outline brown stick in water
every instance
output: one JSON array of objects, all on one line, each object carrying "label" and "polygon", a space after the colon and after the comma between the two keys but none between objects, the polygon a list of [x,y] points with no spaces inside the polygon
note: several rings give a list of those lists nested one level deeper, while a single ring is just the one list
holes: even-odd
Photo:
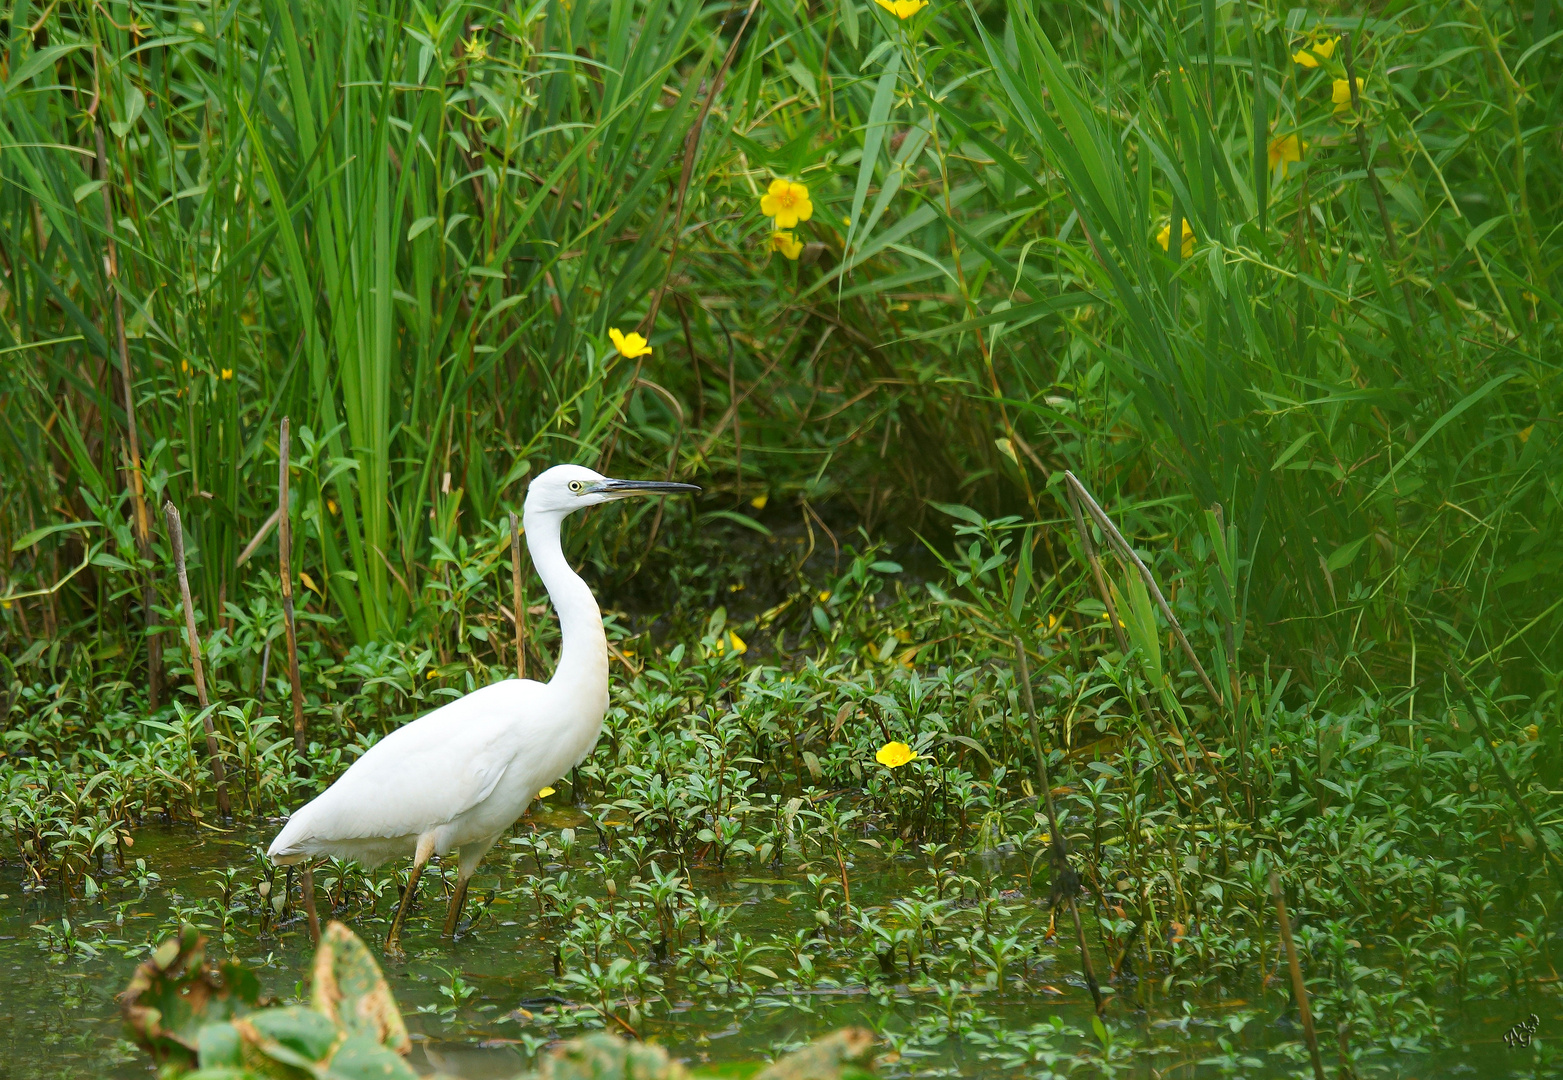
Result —
[{"label": "brown stick in water", "polygon": [[208,710],[209,700],[201,655],[201,648],[186,568],[181,517],[176,506],[169,500],[164,507],[171,540],[183,605],[192,668],[199,703],[203,712],[203,723],[210,767],[215,781],[219,813],[225,818],[231,817],[231,807],[226,786],[224,765],[218,748],[213,721]]},{"label": "brown stick in water", "polygon": [[1278,874],[1272,870],[1269,879],[1269,885],[1276,912],[1281,935],[1288,961],[1295,999],[1306,1042],[1309,1050],[1316,1080],[1327,1080],[1317,1041],[1317,1037],[1308,1001],[1307,993],[1288,917]]}]

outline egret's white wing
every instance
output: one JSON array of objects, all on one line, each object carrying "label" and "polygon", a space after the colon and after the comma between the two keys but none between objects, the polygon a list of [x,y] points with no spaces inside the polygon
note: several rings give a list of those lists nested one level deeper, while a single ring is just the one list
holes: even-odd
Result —
[{"label": "egret's white wing", "polygon": [[503,779],[512,758],[506,730],[544,687],[529,681],[510,680],[479,689],[391,733],[375,745],[324,793],[296,813],[273,847],[283,851],[306,839],[335,840],[413,836],[459,817],[488,798]]}]

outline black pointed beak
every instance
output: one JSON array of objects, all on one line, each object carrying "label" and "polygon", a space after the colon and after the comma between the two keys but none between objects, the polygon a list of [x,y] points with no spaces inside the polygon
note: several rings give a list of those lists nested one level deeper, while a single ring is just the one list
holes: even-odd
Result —
[{"label": "black pointed beak", "polygon": [[599,484],[597,489],[600,493],[618,497],[626,497],[632,495],[645,495],[691,493],[697,493],[702,490],[699,486],[679,482],[608,479]]}]

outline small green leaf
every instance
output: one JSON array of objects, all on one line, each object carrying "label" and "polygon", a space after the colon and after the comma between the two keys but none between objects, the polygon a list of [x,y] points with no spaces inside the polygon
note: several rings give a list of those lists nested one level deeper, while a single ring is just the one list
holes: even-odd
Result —
[{"label": "small green leaf", "polygon": [[856,50],[859,46],[859,21],[855,3],[851,0],[842,0],[841,7],[841,23],[845,34],[851,46]]},{"label": "small green leaf", "polygon": [[949,516],[955,517],[976,526],[981,527],[986,524],[985,519],[975,511],[963,506],[930,501],[929,505]]},{"label": "small green leaf", "polygon": [[1325,561],[1325,568],[1332,573],[1340,570],[1351,564],[1368,538],[1367,536],[1338,547]]},{"label": "small green leaf", "polygon": [[55,533],[93,527],[101,527],[102,523],[95,520],[58,523],[33,530],[25,534],[13,543],[11,551],[20,551],[32,546],[42,539]]}]

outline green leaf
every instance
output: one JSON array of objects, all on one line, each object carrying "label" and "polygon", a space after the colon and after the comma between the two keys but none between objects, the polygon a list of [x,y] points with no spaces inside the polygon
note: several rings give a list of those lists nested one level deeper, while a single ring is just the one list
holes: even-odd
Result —
[{"label": "green leaf", "polygon": [[238,1030],[231,1022],[204,1025],[198,1033],[198,1052],[200,1068],[225,1067],[243,1068],[242,1039]]},{"label": "green leaf", "polygon": [[357,1035],[344,1041],[331,1058],[327,1075],[332,1080],[415,1080],[418,1075],[397,1053],[370,1037]]},{"label": "green leaf", "polygon": [[766,536],[773,535],[771,530],[756,520],[740,512],[728,510],[717,510],[702,514],[699,519],[702,523],[717,519],[727,519]]},{"label": "green leaf", "polygon": [[7,96],[13,92],[30,79],[55,63],[64,56],[87,45],[83,43],[51,46],[33,53],[15,71],[5,85]]},{"label": "green leaf", "polygon": [[1364,537],[1337,548],[1325,561],[1325,566],[1328,571],[1333,573],[1346,567],[1353,561],[1362,547],[1369,537]]},{"label": "green leaf", "polygon": [[134,127],[144,112],[145,106],[145,96],[139,88],[131,86],[125,96],[125,116],[123,120],[111,122],[109,126],[114,135],[118,138],[124,138]]},{"label": "green leaf", "polygon": [[941,512],[981,528],[986,525],[986,521],[976,512],[967,507],[951,504],[930,501],[930,505]]},{"label": "green leaf", "polygon": [[437,223],[437,218],[433,216],[425,216],[417,219],[410,225],[407,231],[406,238],[409,242]]},{"label": "green leaf", "polygon": [[858,1074],[861,1067],[867,1066],[875,1048],[876,1041],[872,1033],[862,1027],[839,1030],[779,1059],[755,1075],[754,1080],[840,1080]]},{"label": "green leaf", "polygon": [[901,59],[900,52],[893,52],[878,83],[868,116],[862,156],[860,160],[845,247],[849,253],[858,240],[857,233],[858,223],[872,183],[875,168],[884,139],[884,132],[895,100],[895,90]]},{"label": "green leaf", "polygon": [[92,527],[102,527],[102,523],[95,520],[58,523],[33,530],[25,534],[13,543],[11,551],[20,551],[32,546],[45,537],[56,533]]},{"label": "green leaf", "polygon": [[1156,615],[1146,586],[1142,578],[1131,570],[1126,577],[1122,596],[1115,595],[1116,606],[1133,645],[1141,652],[1148,679],[1157,686],[1163,682],[1164,674]]},{"label": "green leaf", "polygon": [[636,1080],[683,1080],[689,1075],[680,1062],[670,1057],[662,1047],[647,1043],[629,1042],[612,1035],[598,1033],[564,1043],[544,1064],[539,1074],[553,1080],[621,1080],[632,1077]]},{"label": "green leaf", "polygon": [[1020,546],[1020,558],[1010,604],[1010,614],[1013,621],[1019,624],[1031,583],[1032,573],[1032,546],[1029,540],[1029,529],[1023,534]]},{"label": "green leaf", "polygon": [[73,203],[79,204],[91,195],[107,185],[107,181],[101,180],[92,180],[77,186],[73,191]]},{"label": "green leaf", "polygon": [[859,47],[859,19],[854,0],[841,0],[841,24],[848,41],[854,50]]},{"label": "green leaf", "polygon": [[410,1039],[392,994],[375,959],[364,944],[343,923],[331,922],[324,932],[314,961],[311,1001],[315,1009],[341,1027],[351,1036],[368,1037],[400,1053],[411,1047]]},{"label": "green leaf", "polygon": [[1474,251],[1485,236],[1508,218],[1508,214],[1497,214],[1471,229],[1464,242],[1465,248],[1470,251]]}]

